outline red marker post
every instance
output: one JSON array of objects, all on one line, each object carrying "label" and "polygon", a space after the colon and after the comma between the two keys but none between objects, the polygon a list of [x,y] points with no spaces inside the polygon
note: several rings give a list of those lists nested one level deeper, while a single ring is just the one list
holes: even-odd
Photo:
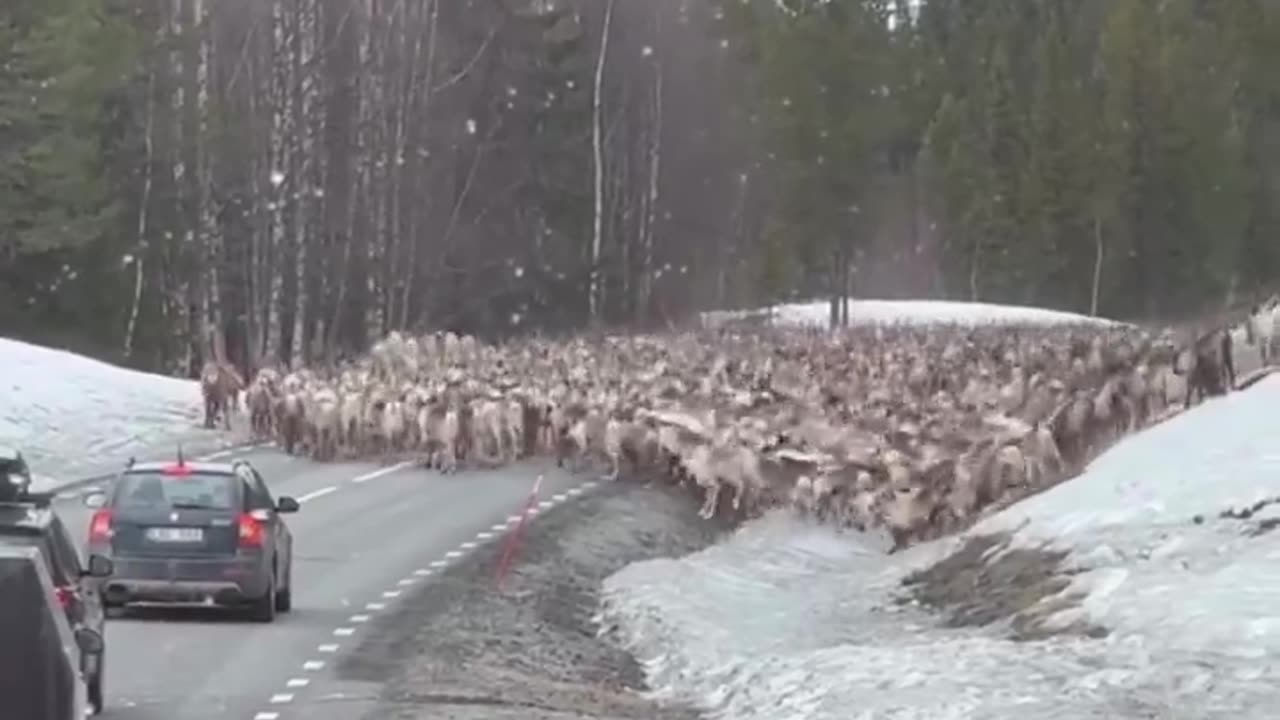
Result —
[{"label": "red marker post", "polygon": [[514,530],[507,536],[498,565],[495,579],[498,591],[502,590],[522,538],[525,526],[532,511],[538,501],[538,497],[543,476],[538,475]]}]

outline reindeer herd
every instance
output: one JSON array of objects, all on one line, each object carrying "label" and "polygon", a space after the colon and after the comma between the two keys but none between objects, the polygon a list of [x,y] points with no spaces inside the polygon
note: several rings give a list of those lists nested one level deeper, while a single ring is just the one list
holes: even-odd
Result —
[{"label": "reindeer herd", "polygon": [[387,460],[411,457],[447,474],[468,467],[505,465],[532,456],[552,457],[576,470],[599,464],[614,480],[624,475],[686,484],[702,493],[701,516],[749,517],[781,504],[840,526],[887,530],[896,548],[963,528],[981,514],[1062,481],[1125,434],[1168,417],[1203,397],[1229,391],[1236,381],[1231,354],[1233,330],[1219,329],[1183,346],[1169,332],[1153,333],[1132,326],[1080,325],[1035,328],[863,327],[832,333],[795,330],[710,331],[558,341],[527,339],[495,346],[448,333],[412,338],[393,332],[360,360],[338,369],[260,370],[246,388],[230,370],[212,363],[202,378],[208,425],[230,416],[241,388],[253,435],[318,460],[365,457]]}]

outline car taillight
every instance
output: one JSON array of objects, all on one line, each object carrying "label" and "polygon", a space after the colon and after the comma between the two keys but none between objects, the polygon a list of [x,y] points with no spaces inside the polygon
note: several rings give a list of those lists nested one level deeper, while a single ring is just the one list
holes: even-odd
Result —
[{"label": "car taillight", "polygon": [[64,586],[55,586],[55,595],[58,602],[63,609],[70,608],[77,595],[76,591],[72,588]]},{"label": "car taillight", "polygon": [[92,517],[89,530],[89,543],[101,543],[108,542],[112,535],[112,512],[108,509],[101,509],[96,511]]},{"label": "car taillight", "polygon": [[239,546],[244,547],[260,548],[264,545],[264,526],[261,520],[251,513],[242,513],[239,518],[238,526]]}]

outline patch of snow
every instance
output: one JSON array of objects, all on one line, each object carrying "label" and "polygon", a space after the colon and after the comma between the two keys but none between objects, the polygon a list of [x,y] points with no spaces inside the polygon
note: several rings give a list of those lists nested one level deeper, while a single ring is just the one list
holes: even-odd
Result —
[{"label": "patch of snow", "polygon": [[[849,300],[850,325],[883,324],[955,324],[972,326],[990,324],[1026,325],[1077,324],[1114,324],[1113,321],[1078,314],[1033,307],[966,302],[926,300]],[[704,324],[715,326],[726,322],[771,312],[774,324],[792,326],[826,326],[829,320],[829,304],[825,301],[786,304],[749,311],[715,311],[702,314]]]},{"label": "patch of snow", "polygon": [[926,544],[889,557],[869,537],[814,527],[779,512],[748,524],[725,542],[688,557],[633,563],[605,581],[603,619],[642,662],[655,695],[695,703],[711,718],[742,720],[839,719],[997,720],[1106,718],[1245,719],[1270,717],[1280,689],[1280,530],[1258,533],[1265,518],[1280,518],[1280,507],[1266,507],[1248,520],[1222,519],[1220,513],[1280,496],[1280,454],[1274,409],[1280,406],[1280,378],[1274,376],[1243,392],[1220,398],[1121,442],[1091,464],[1083,475],[988,518],[967,535],[1010,530],[1018,545],[1066,549],[1075,574],[1066,592],[1082,598],[1075,608],[1051,617],[1063,624],[1086,618],[1111,630],[1104,640],[1064,637],[1032,642],[1008,641],[1006,628],[944,629],[938,617],[902,601],[902,578],[955,550],[963,537]]},{"label": "patch of snow", "polygon": [[11,446],[23,452],[37,480],[46,483],[74,480],[112,471],[131,456],[172,451],[178,442],[211,444],[217,440],[217,433],[201,429],[202,401],[198,383],[125,369],[68,352],[0,338],[0,445]]}]

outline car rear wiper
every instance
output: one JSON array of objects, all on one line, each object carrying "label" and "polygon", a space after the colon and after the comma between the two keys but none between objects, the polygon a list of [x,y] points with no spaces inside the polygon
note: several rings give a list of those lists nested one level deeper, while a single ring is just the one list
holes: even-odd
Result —
[{"label": "car rear wiper", "polygon": [[203,510],[225,510],[228,508],[194,502],[174,502],[169,504],[172,509]]}]

